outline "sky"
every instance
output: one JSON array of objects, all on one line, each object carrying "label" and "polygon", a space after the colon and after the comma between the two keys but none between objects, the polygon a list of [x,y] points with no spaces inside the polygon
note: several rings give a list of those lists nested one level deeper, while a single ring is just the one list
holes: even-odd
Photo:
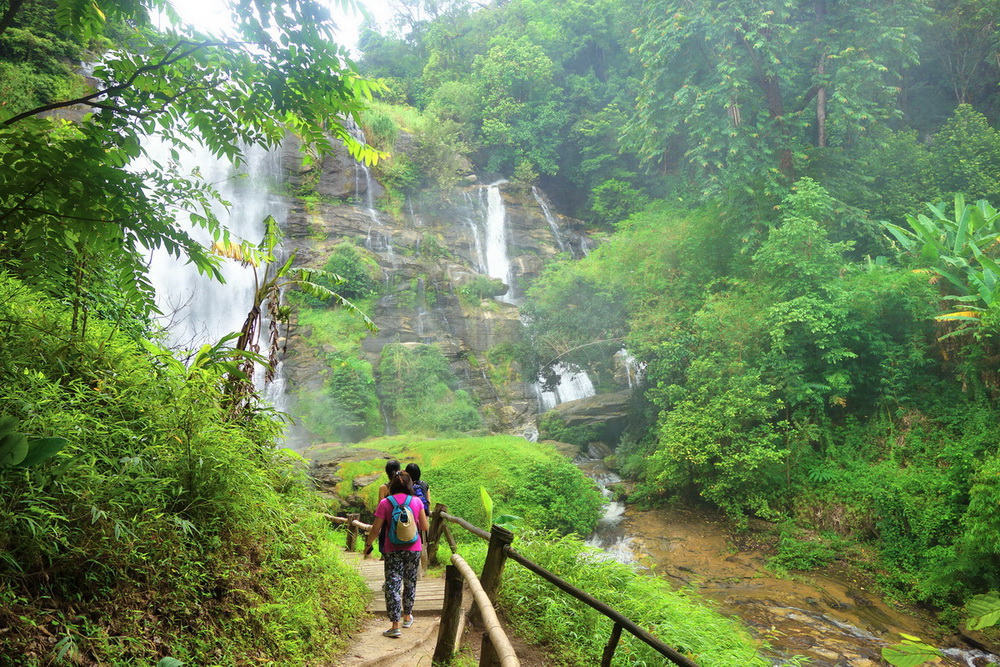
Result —
[{"label": "sky", "polygon": [[[230,16],[225,0],[171,0],[174,7],[184,20],[202,30],[215,32],[224,31],[231,25]],[[330,1],[330,5],[338,27],[338,43],[355,51],[359,30],[364,17],[359,13],[343,11],[339,2]],[[368,12],[378,23],[384,23],[391,15],[391,9],[387,0],[359,0],[359,4],[363,4]]]}]

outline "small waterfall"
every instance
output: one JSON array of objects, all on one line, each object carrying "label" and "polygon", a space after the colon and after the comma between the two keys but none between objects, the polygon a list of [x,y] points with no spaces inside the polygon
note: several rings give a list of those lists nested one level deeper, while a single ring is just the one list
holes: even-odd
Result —
[{"label": "small waterfall", "polygon": [[415,213],[413,206],[412,198],[407,197],[407,201],[409,216],[410,220],[414,227],[420,227],[424,226],[423,220]]},{"label": "small waterfall", "polygon": [[532,192],[534,197],[539,204],[554,236],[558,246],[561,252],[567,252],[567,248],[563,240],[557,223],[541,193],[537,187],[532,186]]},{"label": "small waterfall", "polygon": [[466,192],[462,192],[466,202],[466,210],[468,213],[465,217],[465,222],[470,231],[470,235],[473,242],[470,246],[470,250],[477,263],[476,269],[481,273],[486,273],[487,260],[479,229],[477,217],[477,208],[471,196]]},{"label": "small waterfall", "polygon": [[[634,548],[634,538],[625,534],[622,523],[625,515],[625,504],[615,498],[609,486],[622,481],[617,474],[606,469],[601,458],[579,458],[576,463],[586,475],[595,481],[607,503],[605,510],[593,534],[584,542],[589,546],[601,549],[605,558],[628,564],[637,562],[637,557]],[[594,457],[592,452],[589,456]]]},{"label": "small waterfall", "polygon": [[575,369],[560,362],[552,365],[551,369],[559,379],[558,383],[552,391],[545,391],[544,386],[544,378],[539,376],[538,381],[533,384],[539,406],[539,413],[546,412],[561,403],[577,400],[595,395],[596,391],[587,373],[581,369]]},{"label": "small waterfall", "polygon": [[501,181],[486,187],[487,204],[486,209],[486,265],[487,273],[490,277],[502,280],[510,289],[506,294],[497,298],[508,303],[515,303],[510,261],[507,252],[507,219],[506,210],[498,186],[505,181]]},{"label": "small waterfall", "polygon": [[[365,185],[364,197],[366,212],[374,224],[379,225],[383,224],[375,207],[373,181],[370,168],[361,161],[355,161],[355,197],[360,200],[361,196],[360,190],[362,177]],[[363,129],[349,117],[344,122],[344,126],[355,140],[361,143],[366,143],[366,138]]]},{"label": "small waterfall", "polygon": [[638,361],[626,348],[622,348],[614,356],[626,376],[628,388],[633,389],[639,388],[643,380],[646,367],[646,363]]}]

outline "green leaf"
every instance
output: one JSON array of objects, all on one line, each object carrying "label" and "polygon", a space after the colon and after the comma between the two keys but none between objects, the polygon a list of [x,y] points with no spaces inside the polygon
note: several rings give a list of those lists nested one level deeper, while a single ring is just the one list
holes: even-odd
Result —
[{"label": "green leaf", "polygon": [[19,463],[15,464],[19,467],[31,467],[51,457],[63,449],[69,442],[64,438],[55,437],[28,440],[28,453]]},{"label": "green leaf", "polygon": [[908,635],[901,635],[905,640],[894,646],[890,646],[882,648],[882,657],[889,663],[898,667],[916,667],[942,656],[942,652],[934,647],[925,643],[918,638]]},{"label": "green leaf", "polygon": [[486,513],[487,526],[493,526],[493,502],[491,497],[485,487],[481,486],[480,491],[483,507]]},{"label": "green leaf", "polygon": [[972,598],[966,604],[965,610],[969,617],[967,621],[967,627],[971,630],[978,630],[995,625],[1000,621],[1000,594],[994,591],[986,594],[977,595]]},{"label": "green leaf", "polygon": [[156,665],[156,667],[182,667],[185,663],[177,659],[168,656],[160,659]]},{"label": "green leaf", "polygon": [[0,466],[15,466],[21,463],[28,454],[28,439],[26,435],[22,433],[14,432],[6,435],[0,442]]}]

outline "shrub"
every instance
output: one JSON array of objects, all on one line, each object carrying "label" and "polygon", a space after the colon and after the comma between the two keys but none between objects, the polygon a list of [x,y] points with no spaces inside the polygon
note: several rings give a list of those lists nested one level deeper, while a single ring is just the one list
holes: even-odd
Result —
[{"label": "shrub", "polygon": [[[335,246],[324,266],[324,270],[338,275],[345,279],[345,283],[324,285],[347,299],[361,299],[375,294],[378,290],[381,270],[373,258],[355,245],[349,242],[343,242]],[[316,282],[324,283],[322,278]]]},{"label": "shrub", "polygon": [[362,130],[364,130],[366,142],[379,150],[390,152],[393,148],[399,133],[399,127],[391,116],[379,105],[371,105],[360,112]]},{"label": "shrub", "polygon": [[383,348],[378,370],[379,392],[385,408],[392,416],[398,429],[402,431],[429,433],[473,432],[483,428],[483,421],[472,398],[465,390],[459,389],[457,378],[438,347],[429,345],[421,345],[410,348],[395,342]]},{"label": "shrub", "polygon": [[458,289],[458,293],[463,303],[469,306],[478,306],[483,299],[492,298],[505,294],[509,288],[501,279],[493,278],[483,275],[479,275],[466,282]]},{"label": "shrub", "polygon": [[572,444],[582,448],[586,447],[589,443],[600,440],[604,430],[594,425],[568,426],[562,417],[556,411],[550,411],[541,415],[538,422],[539,438]]},{"label": "shrub", "polygon": [[217,367],[158,363],[136,341],[117,332],[114,326],[92,317],[85,336],[71,334],[72,314],[0,273],[0,315],[8,341],[0,350],[0,413],[16,417],[24,433],[65,436],[67,448],[40,465],[25,469],[0,468],[0,623],[6,629],[0,651],[0,663],[11,664],[33,653],[49,661],[52,631],[69,651],[106,664],[151,664],[166,651],[182,660],[199,660],[212,651],[214,663],[241,664],[263,659],[278,665],[305,665],[343,645],[343,634],[362,613],[364,583],[333,555],[321,504],[305,478],[303,466],[273,446],[282,426],[266,410],[252,409],[233,420],[220,394]]},{"label": "shrub", "polygon": [[[512,436],[503,436],[426,439],[411,435],[402,435],[365,442],[365,448],[377,448],[390,453],[402,462],[416,461],[422,468],[422,479],[429,482],[432,502],[446,504],[451,514],[463,517],[476,525],[485,527],[485,515],[479,487],[485,487],[494,501],[494,516],[507,514],[523,517],[517,525],[588,535],[597,525],[603,501],[595,483],[551,446]],[[347,465],[338,473],[345,478],[341,492],[346,495],[356,493],[352,479],[383,470],[384,458]],[[369,500],[374,510],[375,488],[383,482],[381,478],[373,482]],[[455,531],[456,538],[462,539],[463,531]],[[361,495],[369,494],[367,489],[361,489]]]}]

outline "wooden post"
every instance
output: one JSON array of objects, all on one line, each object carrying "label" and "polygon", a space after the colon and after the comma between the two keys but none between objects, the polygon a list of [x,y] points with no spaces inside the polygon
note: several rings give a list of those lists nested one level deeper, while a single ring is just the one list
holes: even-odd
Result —
[{"label": "wooden post", "polygon": [[601,667],[610,667],[612,659],[614,655],[622,633],[623,627],[619,623],[615,623],[614,627],[608,642],[604,650],[601,665]]},{"label": "wooden post", "polygon": [[482,637],[481,654],[479,665],[481,667],[500,667],[501,663],[495,647],[488,632],[484,632]]},{"label": "wooden post", "polygon": [[444,598],[438,638],[432,660],[433,664],[443,664],[450,661],[458,648],[463,609],[463,579],[458,567],[449,564],[446,568]]},{"label": "wooden post", "polygon": [[[480,582],[491,603],[495,604],[496,592],[500,583],[506,559],[505,547],[509,546],[514,538],[513,533],[494,524],[491,529],[488,551],[480,578]],[[470,622],[479,624],[482,619],[477,606],[470,610]]]},{"label": "wooden post", "polygon": [[347,517],[348,521],[347,525],[346,546],[347,551],[352,552],[356,550],[356,540],[358,532],[358,529],[354,523],[355,520],[360,520],[360,514],[348,514]]},{"label": "wooden post", "polygon": [[428,538],[428,544],[424,547],[427,554],[428,562],[432,565],[438,565],[437,550],[441,534],[444,527],[445,521],[441,516],[441,512],[447,512],[447,508],[445,505],[438,503],[432,513],[431,522]]}]

